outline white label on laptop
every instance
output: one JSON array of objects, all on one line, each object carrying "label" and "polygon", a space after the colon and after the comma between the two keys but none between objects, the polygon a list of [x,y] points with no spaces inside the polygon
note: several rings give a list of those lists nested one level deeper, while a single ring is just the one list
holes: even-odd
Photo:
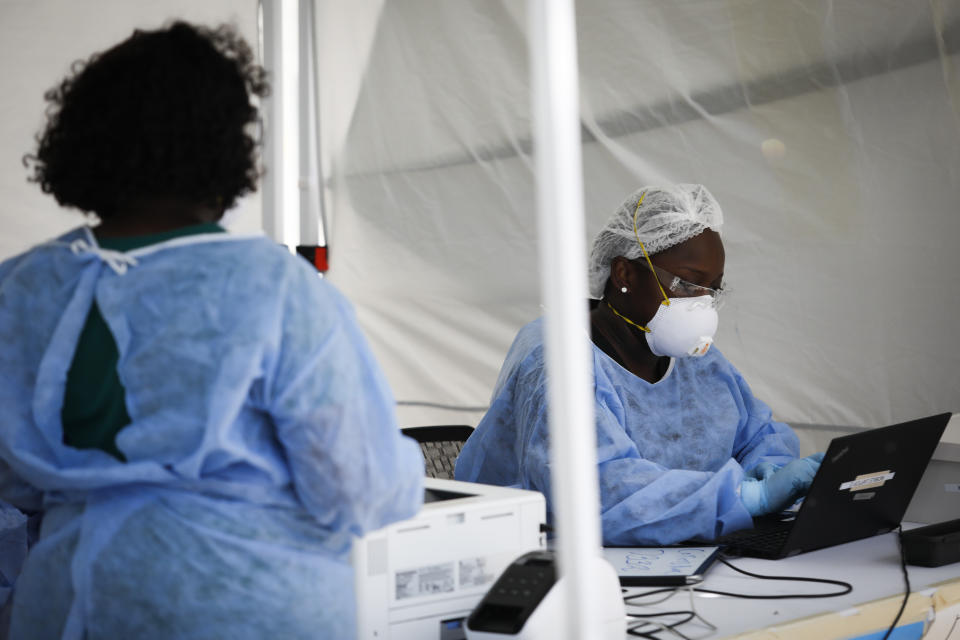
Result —
[{"label": "white label on laptop", "polygon": [[960,484],[944,484],[944,488],[946,492],[956,493],[960,493]]},{"label": "white label on laptop", "polygon": [[859,475],[852,481],[845,482],[840,485],[839,490],[845,490],[849,489],[852,492],[883,486],[889,480],[894,479],[895,473],[888,470],[879,472]]}]

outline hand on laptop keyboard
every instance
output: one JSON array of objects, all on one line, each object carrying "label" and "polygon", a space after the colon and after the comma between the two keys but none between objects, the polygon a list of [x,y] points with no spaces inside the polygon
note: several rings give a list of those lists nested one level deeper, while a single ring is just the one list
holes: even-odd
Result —
[{"label": "hand on laptop keyboard", "polygon": [[792,461],[786,465],[772,472],[768,469],[754,471],[754,475],[763,475],[762,479],[746,477],[741,485],[741,500],[752,517],[763,515],[779,511],[788,506],[807,491],[823,459],[823,453],[818,453],[808,457]]},{"label": "hand on laptop keyboard", "polygon": [[760,462],[746,473],[748,477],[760,480],[766,479],[782,467],[779,465],[768,462]]}]

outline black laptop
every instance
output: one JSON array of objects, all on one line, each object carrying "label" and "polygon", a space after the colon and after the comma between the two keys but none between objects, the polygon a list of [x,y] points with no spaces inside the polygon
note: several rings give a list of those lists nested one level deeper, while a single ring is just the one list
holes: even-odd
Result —
[{"label": "black laptop", "polygon": [[732,533],[717,541],[729,554],[775,559],[836,545],[888,532],[898,526],[952,414],[945,413],[890,426],[869,430],[833,439],[826,452],[823,461],[799,510],[793,514],[755,519],[755,528]]}]

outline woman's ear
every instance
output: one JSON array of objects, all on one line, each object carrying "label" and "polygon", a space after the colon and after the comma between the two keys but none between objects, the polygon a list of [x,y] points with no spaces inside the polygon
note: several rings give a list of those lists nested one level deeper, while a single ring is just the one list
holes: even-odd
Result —
[{"label": "woman's ear", "polygon": [[611,260],[610,279],[615,291],[621,291],[625,286],[629,291],[632,287],[633,283],[631,282],[632,270],[630,261],[626,258],[622,256],[618,256]]}]

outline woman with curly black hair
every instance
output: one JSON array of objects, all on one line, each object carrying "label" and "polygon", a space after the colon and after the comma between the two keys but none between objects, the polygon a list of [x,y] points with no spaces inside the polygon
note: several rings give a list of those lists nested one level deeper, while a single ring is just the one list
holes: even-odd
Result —
[{"label": "woman with curly black hair", "polygon": [[0,407],[0,498],[25,511],[43,512],[43,526],[15,586],[10,634],[14,638],[348,638],[354,635],[353,575],[347,556],[353,536],[414,514],[422,499],[422,459],[415,443],[399,436],[392,397],[344,298],[301,260],[263,237],[228,234],[216,223],[239,197],[256,189],[258,111],[252,97],[265,95],[268,86],[247,45],[229,28],[207,29],[179,22],[157,31],[135,32],[129,39],[81,64],[48,95],[48,121],[34,154],[26,158],[34,180],[63,206],[79,209],[100,219],[0,264]]}]

